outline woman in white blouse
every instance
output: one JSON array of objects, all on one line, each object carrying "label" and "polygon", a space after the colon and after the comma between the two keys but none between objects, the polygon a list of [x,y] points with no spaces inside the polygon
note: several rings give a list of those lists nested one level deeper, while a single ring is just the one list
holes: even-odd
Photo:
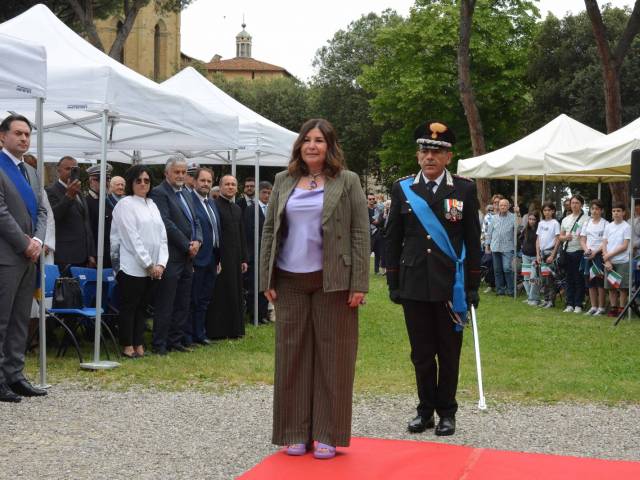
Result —
[{"label": "woman in white blouse", "polygon": [[117,203],[112,215],[111,244],[111,253],[114,269],[118,270],[117,279],[120,295],[119,336],[123,350],[122,355],[127,358],[135,358],[144,356],[145,308],[152,289],[152,281],[162,277],[168,258],[167,236],[163,220],[155,203],[147,196],[151,188],[151,173],[147,166],[135,165],[125,172],[125,190],[126,196]]}]

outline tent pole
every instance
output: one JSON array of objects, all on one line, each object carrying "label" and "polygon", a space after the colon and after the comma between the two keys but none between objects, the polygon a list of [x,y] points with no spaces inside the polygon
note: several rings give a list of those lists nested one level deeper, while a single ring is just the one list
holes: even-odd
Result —
[{"label": "tent pole", "polygon": [[102,127],[100,173],[99,211],[98,215],[99,221],[98,228],[97,251],[96,312],[94,328],[95,333],[94,338],[94,357],[93,362],[87,362],[80,364],[81,368],[91,370],[99,370],[115,368],[119,366],[118,362],[106,361],[100,361],[100,354],[102,303],[103,267],[105,216],[106,190],[106,185],[107,145],[109,120],[108,111],[104,110],[102,113]]},{"label": "tent pole", "polygon": [[[631,192],[631,208],[630,212],[631,235],[631,239],[629,242],[628,250],[629,252],[629,270],[628,301],[632,300],[633,280],[633,239],[633,227],[635,212],[635,200],[634,195],[632,190]],[[628,319],[631,320],[632,309],[628,307],[627,311],[628,315]]]},{"label": "tent pole", "polygon": [[[40,267],[38,272],[40,289],[39,316],[39,382],[38,387],[43,388],[47,388],[51,387],[47,383],[46,321],[45,276],[45,248],[42,244],[39,263]],[[40,194],[42,198],[46,194],[44,188],[44,159],[43,136],[43,110],[44,98],[38,97],[36,100],[36,117],[35,119],[37,131],[37,170],[40,181]]]},{"label": "tent pole", "polygon": [[602,191],[602,186],[601,179],[598,180],[597,194],[597,198],[600,199],[601,199]]},{"label": "tent pole", "polygon": [[259,279],[258,269],[259,261],[259,243],[260,239],[259,234],[259,185],[260,181],[259,170],[261,152],[257,149],[255,160],[255,170],[254,175],[255,179],[254,208],[254,249],[253,274],[254,290],[253,294],[254,316],[254,326],[258,327],[259,321],[258,301],[259,289],[258,281]]},{"label": "tent pole", "polygon": [[236,163],[237,153],[237,149],[233,149],[231,153],[231,173],[237,180],[236,171]]},{"label": "tent pole", "polygon": [[[514,213],[514,255],[512,260],[512,264],[514,281],[513,286],[514,286],[513,295],[514,299],[518,298],[517,297],[517,260],[516,262],[517,254],[517,246],[518,224],[518,216]],[[518,208],[518,177],[516,174],[515,178],[514,199],[514,207]]]},{"label": "tent pole", "polygon": [[541,203],[542,205],[545,201],[546,187],[546,175],[543,174],[542,181],[542,188]]}]

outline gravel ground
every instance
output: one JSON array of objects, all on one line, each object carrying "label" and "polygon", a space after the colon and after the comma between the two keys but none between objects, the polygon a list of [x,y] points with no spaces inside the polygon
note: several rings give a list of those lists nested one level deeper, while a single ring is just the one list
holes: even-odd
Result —
[{"label": "gravel ground", "polygon": [[[272,387],[250,387],[217,393],[135,391],[123,392],[84,390],[72,385],[57,385],[46,398],[24,400],[19,404],[0,404],[0,478],[5,479],[122,479],[126,478],[149,479],[232,479],[278,449],[270,444]],[[474,404],[462,404],[457,416],[458,430],[454,437],[436,438],[432,431],[410,436],[405,430],[406,422],[413,414],[414,398],[410,396],[359,397],[354,404],[353,436],[436,441],[479,447],[615,459],[640,460],[640,405],[616,407],[571,404],[526,406],[509,404],[493,405],[485,412],[479,412]]]}]

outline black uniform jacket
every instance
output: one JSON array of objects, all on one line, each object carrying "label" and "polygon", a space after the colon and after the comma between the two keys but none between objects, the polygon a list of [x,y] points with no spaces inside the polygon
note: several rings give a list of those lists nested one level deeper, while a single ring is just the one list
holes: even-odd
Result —
[{"label": "black uniform jacket", "polygon": [[[424,229],[407,200],[400,184],[401,179],[394,183],[391,196],[391,205],[385,233],[386,247],[387,276],[390,290],[397,290],[399,298],[420,301],[437,302],[451,300],[455,274],[455,264],[446,253],[441,250]],[[429,205],[444,227],[455,250],[459,256],[464,243],[466,247],[465,272],[465,289],[470,290],[477,290],[480,282],[480,261],[481,257],[480,228],[476,187],[473,181],[452,175],[447,171]],[[421,197],[427,201],[427,188],[422,175],[418,174],[418,181],[414,181],[410,188]],[[456,207],[460,207],[462,201],[462,212],[457,211]]]}]

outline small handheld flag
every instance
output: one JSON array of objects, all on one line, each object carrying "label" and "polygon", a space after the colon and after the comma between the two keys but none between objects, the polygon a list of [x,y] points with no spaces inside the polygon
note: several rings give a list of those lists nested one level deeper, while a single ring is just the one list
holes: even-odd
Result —
[{"label": "small handheld flag", "polygon": [[614,270],[613,270],[607,273],[607,280],[611,286],[612,288],[616,289],[620,287],[622,279],[622,276]]},{"label": "small handheld flag", "polygon": [[602,277],[603,275],[603,271],[599,269],[597,265],[593,262],[592,264],[589,271],[589,279],[592,280],[597,277]]}]

